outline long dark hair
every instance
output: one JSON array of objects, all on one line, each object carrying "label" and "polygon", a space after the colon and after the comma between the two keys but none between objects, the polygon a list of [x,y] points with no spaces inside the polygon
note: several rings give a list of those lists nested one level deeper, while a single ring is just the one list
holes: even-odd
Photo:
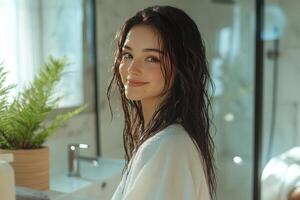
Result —
[{"label": "long dark hair", "polygon": [[[144,141],[166,127],[171,124],[178,123],[183,126],[197,147],[204,163],[211,198],[214,199],[216,192],[216,183],[214,153],[214,143],[210,134],[211,115],[211,97],[209,94],[210,85],[213,92],[214,86],[210,76],[206,56],[204,42],[195,22],[182,10],[169,6],[152,6],[139,11],[136,15],[127,20],[116,36],[116,44],[115,57],[113,65],[113,76],[107,91],[107,96],[110,104],[110,99],[112,87],[117,87],[121,97],[122,106],[124,111],[125,125],[123,131],[123,140],[125,151],[125,167],[123,173],[127,168],[130,160],[136,151]],[[122,49],[127,35],[131,28],[137,25],[148,25],[154,28],[158,32],[161,37],[160,41],[163,52],[166,52],[166,56],[161,55],[161,66],[162,72],[165,78],[165,87],[161,95],[170,94],[162,102],[159,107],[155,112],[147,127],[144,127],[144,120],[140,101],[126,99],[124,89],[119,72],[119,67],[122,57]],[[174,74],[174,80],[170,88],[170,74]],[[166,66],[171,65],[170,71]],[[112,114],[111,106],[109,103],[111,114]]]}]

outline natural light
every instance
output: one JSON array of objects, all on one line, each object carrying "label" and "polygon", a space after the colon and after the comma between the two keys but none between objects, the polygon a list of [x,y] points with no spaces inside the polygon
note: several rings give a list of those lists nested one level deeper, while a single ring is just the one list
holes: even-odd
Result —
[{"label": "natural light", "polygon": [[59,107],[68,107],[77,106],[83,103],[83,64],[82,35],[83,11],[81,0],[67,1],[62,2],[58,0],[44,1],[46,0],[0,0],[0,62],[8,73],[7,78],[7,84],[16,84],[18,88],[10,95],[14,95],[19,91],[30,81],[31,81],[42,65],[47,59],[51,55],[58,58],[67,56],[71,64],[69,65],[57,91],[57,95],[63,95],[64,97],[60,103]]}]

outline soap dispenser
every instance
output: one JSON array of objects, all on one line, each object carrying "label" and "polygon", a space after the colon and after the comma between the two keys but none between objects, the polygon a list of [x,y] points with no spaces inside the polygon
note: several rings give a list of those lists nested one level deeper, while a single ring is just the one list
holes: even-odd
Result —
[{"label": "soap dispenser", "polygon": [[16,199],[15,190],[15,180],[14,173],[13,169],[9,163],[13,161],[13,155],[11,154],[0,154],[0,188],[1,200],[14,200]]}]

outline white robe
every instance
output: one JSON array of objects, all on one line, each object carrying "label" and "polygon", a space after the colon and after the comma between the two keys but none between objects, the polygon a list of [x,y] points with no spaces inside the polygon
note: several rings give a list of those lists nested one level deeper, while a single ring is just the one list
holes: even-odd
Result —
[{"label": "white robe", "polygon": [[262,200],[287,200],[289,194],[294,187],[300,187],[300,147],[294,147],[288,151],[278,156],[273,158],[268,162],[263,171],[261,181],[262,179]]},{"label": "white robe", "polygon": [[[196,147],[192,140],[182,126],[178,124],[172,124],[147,140],[141,145],[133,159],[132,158],[128,165],[132,165],[126,180],[126,171],[124,174],[121,181],[112,198],[112,200],[210,200],[209,192],[203,165]],[[123,194],[121,193],[124,188]]]}]

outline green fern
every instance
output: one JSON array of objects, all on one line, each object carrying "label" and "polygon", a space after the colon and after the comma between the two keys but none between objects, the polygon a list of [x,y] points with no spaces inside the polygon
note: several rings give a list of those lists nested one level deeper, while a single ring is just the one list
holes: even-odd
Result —
[{"label": "green fern", "polygon": [[45,125],[45,121],[49,113],[58,106],[59,101],[63,97],[54,97],[54,91],[55,87],[60,80],[63,74],[63,72],[68,63],[66,58],[60,59],[55,59],[51,57],[43,67],[39,74],[34,78],[33,82],[14,98],[10,104],[8,101],[8,91],[14,87],[14,85],[4,87],[4,84],[6,76],[6,72],[3,71],[3,67],[0,66],[0,149],[30,149],[41,148],[46,139],[67,121],[71,118],[80,113],[86,108],[86,106],[82,106],[71,112],[62,115],[58,115],[48,126]]}]

